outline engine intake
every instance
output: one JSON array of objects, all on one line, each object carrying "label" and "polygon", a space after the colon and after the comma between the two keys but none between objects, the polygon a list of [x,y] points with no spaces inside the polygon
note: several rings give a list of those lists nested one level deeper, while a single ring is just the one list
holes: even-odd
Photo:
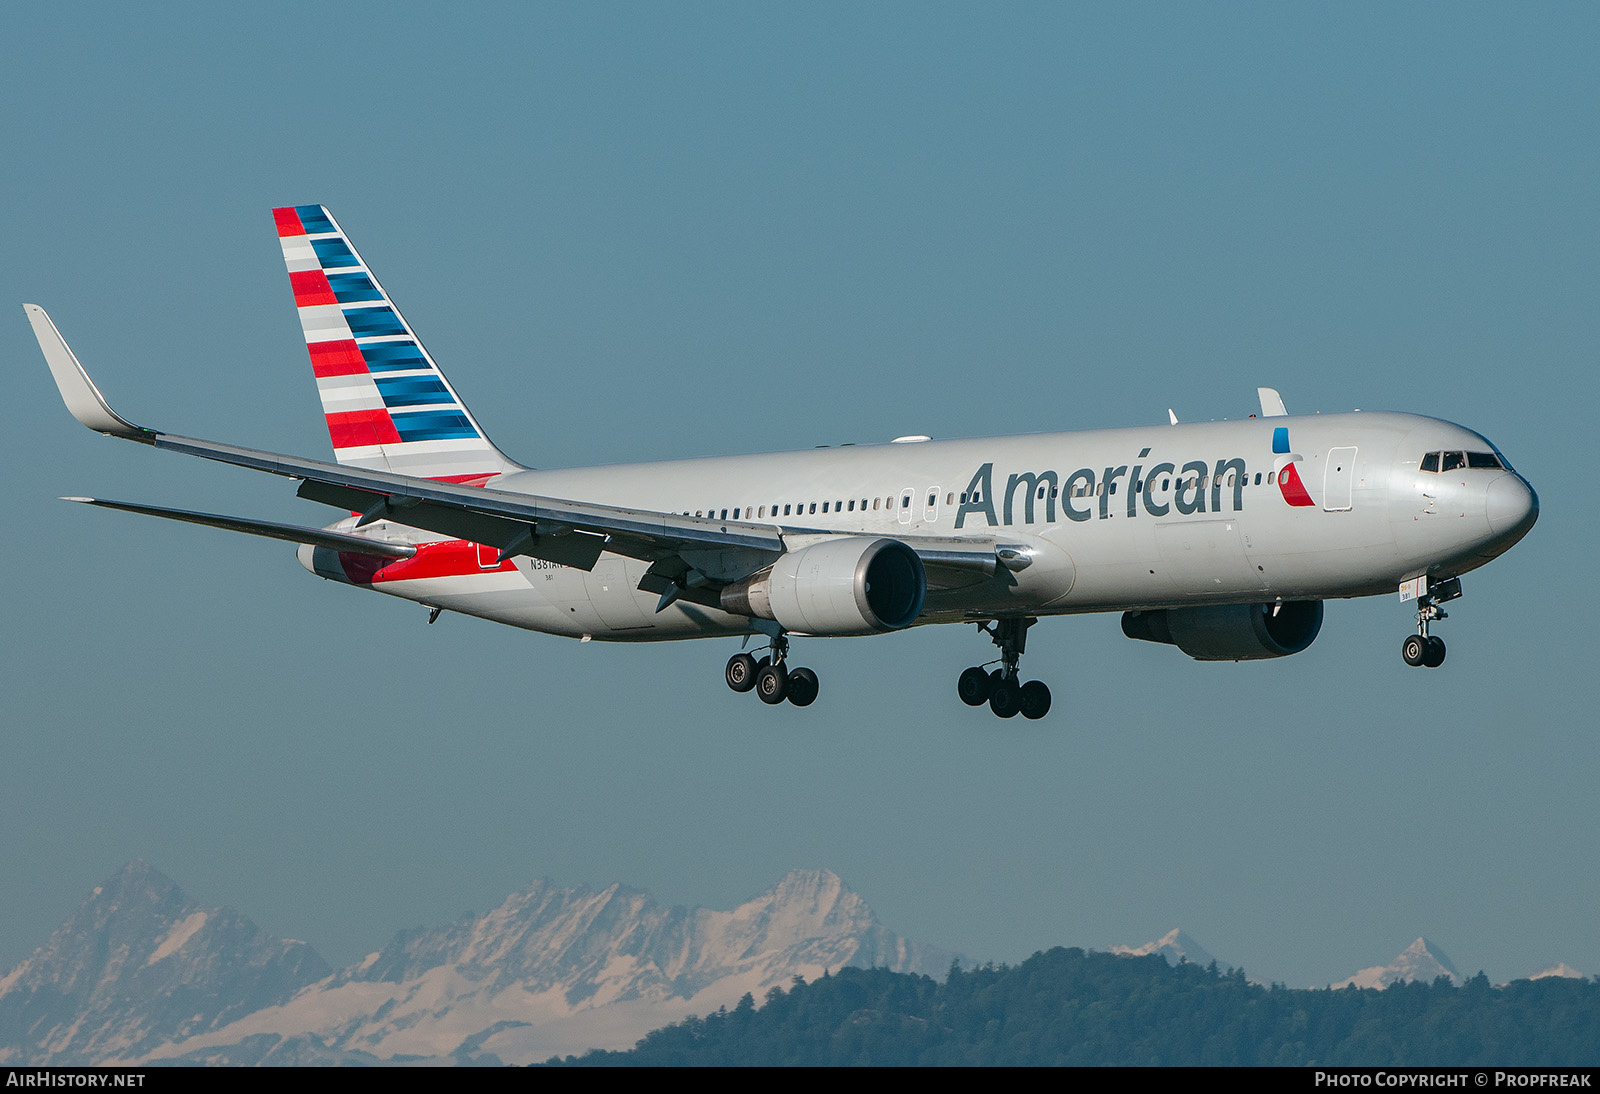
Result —
[{"label": "engine intake", "polygon": [[1315,640],[1325,615],[1322,601],[1283,602],[1273,614],[1274,604],[1225,605],[1124,612],[1122,619],[1122,630],[1129,638],[1177,645],[1184,653],[1197,660],[1248,660],[1278,657],[1301,652]]},{"label": "engine intake", "polygon": [[914,623],[921,612],[928,587],[921,558],[905,543],[885,538],[848,537],[824,541],[781,556],[769,569],[722,589],[721,604],[729,612],[773,620],[792,633],[816,635],[859,635],[901,629]]}]

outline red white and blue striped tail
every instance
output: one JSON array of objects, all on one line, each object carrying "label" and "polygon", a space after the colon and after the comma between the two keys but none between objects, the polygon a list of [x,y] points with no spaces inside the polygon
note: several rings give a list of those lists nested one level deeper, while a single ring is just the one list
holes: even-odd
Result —
[{"label": "red white and blue striped tail", "polygon": [[342,464],[452,482],[481,483],[498,474],[520,468],[494,447],[326,208],[317,204],[274,209],[273,213],[336,458]]}]

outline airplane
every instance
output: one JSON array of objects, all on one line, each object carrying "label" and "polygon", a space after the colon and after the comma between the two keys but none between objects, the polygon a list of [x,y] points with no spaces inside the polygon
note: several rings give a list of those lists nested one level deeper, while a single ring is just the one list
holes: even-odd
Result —
[{"label": "airplane", "polygon": [[[811,705],[820,690],[815,672],[789,664],[790,637],[872,635],[933,623],[972,622],[998,647],[999,657],[958,674],[958,699],[1003,717],[1043,718],[1052,703],[1048,685],[1019,678],[1028,629],[1042,617],[1119,611],[1127,637],[1172,645],[1199,661],[1281,658],[1305,650],[1319,634],[1326,600],[1396,593],[1416,610],[1416,629],[1401,646],[1407,665],[1439,667],[1446,647],[1429,629],[1461,591],[1460,577],[1513,547],[1538,519],[1537,494],[1484,435],[1443,420],[1400,412],[1289,416],[1276,390],[1258,388],[1259,418],[1141,426],[1096,431],[937,441],[921,436],[795,452],[551,470],[525,468],[494,446],[326,207],[302,204],[273,212],[336,463],[184,437],[134,425],[112,409],[42,308],[23,305],[64,402],[80,423],[99,433],[297,480],[297,495],[347,514],[322,528],[84,497],[64,499],[295,542],[303,568],[328,580],[420,602],[433,622],[446,610],[585,641],[649,641],[734,636],[745,642],[724,668],[727,686],[771,704]],[[760,660],[745,649],[754,635],[768,640]]]}]

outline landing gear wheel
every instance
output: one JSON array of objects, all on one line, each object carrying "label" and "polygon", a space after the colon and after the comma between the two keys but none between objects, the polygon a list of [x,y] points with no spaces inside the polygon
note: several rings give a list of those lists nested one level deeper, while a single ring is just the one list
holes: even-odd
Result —
[{"label": "landing gear wheel", "polygon": [[958,680],[958,695],[962,702],[970,706],[979,706],[988,701],[991,691],[991,680],[989,674],[979,667],[973,667],[963,671]]},{"label": "landing gear wheel", "polygon": [[796,668],[789,674],[787,682],[787,699],[793,706],[802,707],[810,705],[817,697],[819,690],[819,683],[816,674],[808,668]]},{"label": "landing gear wheel", "polygon": [[1021,710],[1021,690],[1014,681],[1003,679],[991,691],[989,702],[992,712],[1000,718],[1012,718]]},{"label": "landing gear wheel", "polygon": [[1406,664],[1413,667],[1423,666],[1428,653],[1429,639],[1421,634],[1407,636],[1402,645],[1402,657]]},{"label": "landing gear wheel", "polygon": [[725,680],[730,689],[737,693],[749,692],[754,686],[759,667],[752,655],[741,653],[730,658],[725,669]]},{"label": "landing gear wheel", "polygon": [[786,698],[790,679],[781,666],[769,663],[759,668],[755,678],[755,691],[762,702],[771,705],[779,704]]},{"label": "landing gear wheel", "polygon": [[1427,648],[1422,660],[1422,666],[1432,668],[1436,668],[1443,664],[1446,654],[1446,648],[1443,640],[1435,636],[1429,636],[1426,641]]},{"label": "landing gear wheel", "polygon": [[1020,688],[1020,714],[1031,720],[1036,720],[1045,716],[1051,705],[1051,693],[1046,685],[1039,681],[1029,681]]}]

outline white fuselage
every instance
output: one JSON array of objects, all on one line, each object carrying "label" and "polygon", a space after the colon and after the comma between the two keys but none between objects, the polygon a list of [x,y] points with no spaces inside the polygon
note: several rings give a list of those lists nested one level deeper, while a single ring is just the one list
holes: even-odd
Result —
[{"label": "white fuselage", "polygon": [[[1410,577],[1459,575],[1499,555],[1526,532],[1538,505],[1524,479],[1504,467],[1427,472],[1421,466],[1425,454],[1449,450],[1494,452],[1482,435],[1447,422],[1406,413],[1261,418],[1069,433],[821,448],[809,451],[514,473],[495,479],[495,489],[777,527],[791,549],[816,536],[988,538],[1019,551],[1029,562],[958,587],[930,589],[919,623],[1215,604],[1331,599],[1392,592]],[[648,563],[606,553],[591,572],[520,556],[502,564],[484,552],[477,567],[429,569],[406,564],[380,572],[372,588],[434,606],[554,634],[610,640],[648,641],[752,632],[751,619],[681,600],[658,612],[659,597],[637,589]],[[327,577],[332,552],[306,549],[302,561]],[[1300,501],[1280,481],[1291,462]]]}]

